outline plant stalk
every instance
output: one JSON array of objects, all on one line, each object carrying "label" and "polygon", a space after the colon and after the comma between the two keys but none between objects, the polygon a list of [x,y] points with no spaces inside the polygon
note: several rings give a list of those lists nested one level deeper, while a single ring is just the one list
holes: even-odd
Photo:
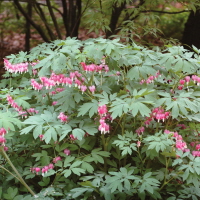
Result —
[{"label": "plant stalk", "polygon": [[3,155],[12,168],[13,170],[16,174],[18,178],[18,179],[21,183],[22,184],[23,184],[30,193],[34,196],[36,196],[36,195],[26,183],[17,170],[13,164],[4,150],[3,145],[2,147],[1,145],[0,150],[3,154]]}]

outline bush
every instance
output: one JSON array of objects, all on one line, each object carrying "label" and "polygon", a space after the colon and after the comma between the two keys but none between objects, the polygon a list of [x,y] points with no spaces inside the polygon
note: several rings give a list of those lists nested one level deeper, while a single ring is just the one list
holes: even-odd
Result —
[{"label": "bush", "polygon": [[199,129],[200,113],[199,87],[200,79],[198,75],[200,66],[199,61],[199,51],[194,47],[195,53],[189,52],[182,47],[174,46],[161,51],[160,49],[150,50],[136,45],[128,46],[121,44],[117,40],[91,39],[82,42],[73,38],[68,38],[64,40],[57,40],[49,44],[45,43],[34,48],[29,53],[21,52],[17,55],[10,55],[4,61],[7,72],[1,83],[0,99],[1,97],[0,130],[1,154],[0,172],[3,178],[0,179],[0,197],[6,199],[82,199],[104,199],[108,200],[125,199],[165,199],[169,200],[182,199],[199,199],[200,159]]}]

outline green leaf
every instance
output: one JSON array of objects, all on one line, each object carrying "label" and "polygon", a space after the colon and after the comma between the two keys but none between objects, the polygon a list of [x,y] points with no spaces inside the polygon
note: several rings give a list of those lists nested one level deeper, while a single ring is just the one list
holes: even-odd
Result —
[{"label": "green leaf", "polygon": [[74,96],[74,100],[77,102],[75,103],[79,103],[82,99],[83,101],[83,96],[79,93],[75,93]]},{"label": "green leaf", "polygon": [[58,133],[61,135],[59,139],[59,141],[61,141],[67,136],[69,132],[71,132],[72,129],[71,126],[70,126],[67,124],[66,124],[62,126],[63,130],[61,133]]},{"label": "green leaf", "polygon": [[188,177],[190,172],[189,168],[188,170],[187,168],[182,176],[184,182]]},{"label": "green leaf", "polygon": [[122,183],[119,181],[115,181],[111,183],[109,187],[111,189],[111,193],[113,193],[118,189],[121,193],[122,191]]},{"label": "green leaf", "polygon": [[82,129],[86,131],[89,135],[93,135],[98,132],[98,129],[97,129],[95,124],[93,123],[84,123],[83,127],[81,127]]},{"label": "green leaf", "polygon": [[90,173],[93,173],[94,171],[94,169],[92,165],[86,162],[83,162],[81,166],[81,168],[82,168]]},{"label": "green leaf", "polygon": [[29,98],[25,96],[21,97],[19,97],[16,99],[15,100],[19,106],[21,106],[25,109],[26,109],[30,108],[30,104],[26,101],[24,101],[29,99]]},{"label": "green leaf", "polygon": [[140,102],[133,102],[130,107],[132,113],[134,117],[136,116],[138,112],[143,116],[147,116],[148,117],[151,112],[151,110],[144,104]]},{"label": "green leaf", "polygon": [[72,198],[76,198],[80,196],[87,191],[93,192],[92,191],[94,190],[90,188],[75,188],[69,191],[73,192]]},{"label": "green leaf", "polygon": [[86,182],[81,182],[80,185],[85,186],[92,187],[90,188],[95,188],[91,182],[89,181],[84,181]]},{"label": "green leaf", "polygon": [[46,172],[48,173],[45,173],[43,177],[48,177],[53,175],[56,174],[55,170],[51,169],[50,169]]},{"label": "green leaf", "polygon": [[65,177],[66,178],[70,176],[72,172],[70,169],[65,169],[67,170],[63,170],[65,171],[63,172]]},{"label": "green leaf", "polygon": [[44,141],[48,144],[52,138],[54,141],[57,141],[57,134],[56,130],[52,127],[50,127],[44,134],[44,138],[43,136]]},{"label": "green leaf", "polygon": [[121,117],[123,113],[127,113],[129,108],[129,106],[124,100],[117,98],[116,100],[112,102],[111,107],[112,108],[108,111],[113,113],[111,115],[112,117],[114,120],[117,116]]},{"label": "green leaf", "polygon": [[70,169],[74,168],[80,165],[81,165],[82,161],[75,161],[70,167]]},{"label": "green leaf", "polygon": [[1,111],[0,114],[0,123],[1,127],[5,128],[6,130],[10,130],[9,129],[13,131],[15,131],[15,126],[16,126],[21,129],[21,125],[22,123],[19,119],[15,118],[19,116],[18,115],[8,112],[2,113]]},{"label": "green leaf", "polygon": [[64,163],[64,167],[70,166],[70,162],[71,162],[76,158],[74,157],[69,155],[69,156],[66,157]]},{"label": "green leaf", "polygon": [[104,163],[104,159],[100,156],[97,154],[92,152],[92,157],[94,158],[94,162],[97,163],[99,162],[103,164]]},{"label": "green leaf", "polygon": [[96,100],[92,100],[94,101],[90,103],[86,103],[81,106],[78,110],[79,112],[77,116],[84,116],[88,111],[89,113],[90,119],[96,112],[97,114],[98,106],[98,102]]},{"label": "green leaf", "polygon": [[[20,135],[24,134],[28,134],[36,125],[33,125],[29,126],[25,128],[20,131]],[[36,138],[35,137],[35,139],[36,139]]]},{"label": "green leaf", "polygon": [[3,195],[5,199],[11,200],[14,199],[14,198],[17,194],[18,193],[18,189],[16,188],[12,189],[14,188],[10,187],[7,189],[7,191],[8,192]]},{"label": "green leaf", "polygon": [[82,140],[85,134],[85,133],[82,129],[76,128],[77,129],[73,129],[72,132],[73,136],[79,140]]},{"label": "green leaf", "polygon": [[36,140],[38,137],[38,136],[42,134],[42,125],[38,125],[38,127],[37,125],[33,131],[33,136]]},{"label": "green leaf", "polygon": [[124,187],[129,191],[131,187],[131,185],[129,181],[130,180],[125,179],[124,182]]},{"label": "green leaf", "polygon": [[152,172],[150,172],[146,173],[143,177],[143,179],[147,179],[148,178],[152,175]]},{"label": "green leaf", "polygon": [[38,125],[42,125],[46,122],[38,115],[34,115],[36,116],[31,116],[22,123],[27,124],[31,124]]},{"label": "green leaf", "polygon": [[73,173],[79,176],[82,174],[80,173],[85,173],[85,170],[80,168],[73,168],[71,169]]}]

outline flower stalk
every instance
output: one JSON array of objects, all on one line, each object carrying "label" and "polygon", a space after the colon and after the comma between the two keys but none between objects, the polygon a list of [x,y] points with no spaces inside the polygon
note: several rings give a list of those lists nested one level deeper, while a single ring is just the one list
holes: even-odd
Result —
[{"label": "flower stalk", "polygon": [[7,161],[13,170],[16,174],[17,175],[13,177],[17,178],[21,183],[22,184],[23,184],[28,191],[34,196],[36,196],[36,195],[26,183],[15,167],[4,150],[3,146],[0,146],[0,150]]}]

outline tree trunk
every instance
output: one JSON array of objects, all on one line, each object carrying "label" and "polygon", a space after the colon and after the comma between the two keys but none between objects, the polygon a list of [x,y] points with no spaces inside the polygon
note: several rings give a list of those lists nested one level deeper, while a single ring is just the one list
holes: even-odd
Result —
[{"label": "tree trunk", "polygon": [[42,28],[31,19],[30,17],[20,4],[19,0],[13,0],[13,1],[17,8],[22,14],[25,18],[25,19],[29,21],[32,26],[36,29],[41,36],[45,42],[50,42],[49,38],[48,38]]},{"label": "tree trunk", "polygon": [[62,14],[64,24],[66,31],[66,36],[74,37],[78,37],[78,32],[81,18],[82,14],[81,12],[82,8],[82,0],[68,0],[66,3],[66,0],[62,0],[63,12],[63,16]]},{"label": "tree trunk", "polygon": [[[26,19],[26,25],[25,40],[25,51],[28,51],[26,52],[30,51],[30,45],[31,31],[30,32],[31,25],[29,21],[29,20]],[[28,13],[31,19],[32,15],[32,3],[28,2],[27,7]]]},{"label": "tree trunk", "polygon": [[112,12],[110,20],[110,25],[109,23],[110,31],[109,29],[106,33],[106,38],[107,38],[114,34],[115,29],[116,31],[116,25],[117,27],[118,20],[121,14],[121,13],[125,7],[126,3],[124,3],[126,2],[122,3],[118,8],[117,3],[114,4],[112,10]]},{"label": "tree trunk", "polygon": [[191,12],[185,25],[185,28],[183,34],[182,43],[185,48],[191,50],[192,45],[193,45],[199,49],[200,49],[200,9],[198,9],[195,14],[193,11]]}]

